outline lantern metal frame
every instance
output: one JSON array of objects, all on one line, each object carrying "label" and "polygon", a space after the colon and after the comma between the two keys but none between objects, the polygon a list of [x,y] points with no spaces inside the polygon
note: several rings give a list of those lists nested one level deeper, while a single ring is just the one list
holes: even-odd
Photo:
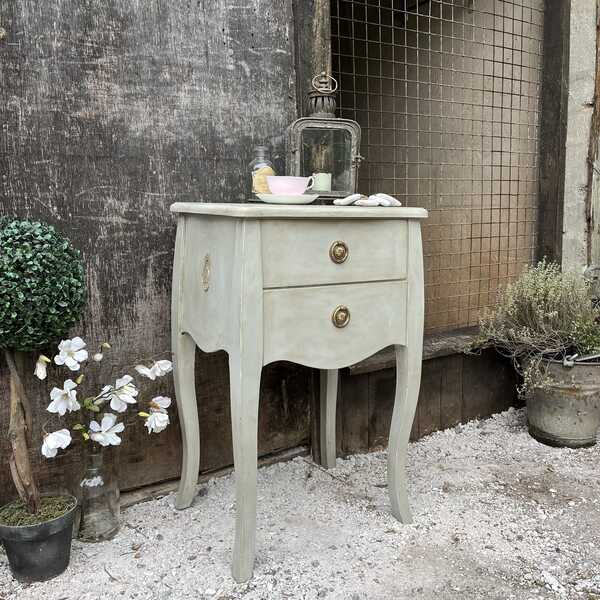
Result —
[{"label": "lantern metal frame", "polygon": [[287,143],[286,162],[288,174],[294,176],[306,176],[302,172],[302,144],[303,134],[309,130],[347,131],[350,135],[349,164],[350,182],[349,189],[319,192],[320,198],[333,198],[344,197],[356,192],[358,179],[358,171],[362,158],[360,154],[361,126],[354,120],[339,118],[335,117],[335,95],[337,88],[337,81],[329,75],[322,73],[312,79],[313,90],[308,94],[307,108],[309,115],[295,120],[287,129]]},{"label": "lantern metal frame", "polygon": [[351,142],[349,159],[351,163],[350,168],[350,190],[333,190],[321,193],[320,197],[343,197],[356,192],[359,165],[362,158],[359,153],[361,132],[360,126],[353,120],[334,118],[303,117],[293,122],[288,129],[287,164],[291,175],[298,176],[304,176],[301,172],[302,162],[302,152],[301,145],[304,132],[308,130],[316,130],[345,131],[349,133]]}]

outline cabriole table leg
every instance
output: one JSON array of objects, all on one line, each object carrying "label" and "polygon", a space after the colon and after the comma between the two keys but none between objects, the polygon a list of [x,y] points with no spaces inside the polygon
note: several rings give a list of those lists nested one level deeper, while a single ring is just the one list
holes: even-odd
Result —
[{"label": "cabriole table leg", "polygon": [[175,387],[183,445],[183,462],[180,482],[175,503],[176,509],[183,509],[190,506],[195,496],[197,487],[200,454],[199,443],[199,426],[194,373],[196,345],[191,336],[185,333],[175,332],[172,341],[172,346],[174,367],[173,371]]},{"label": "cabriole table leg", "polygon": [[320,451],[321,465],[326,468],[333,468],[336,464],[336,412],[338,381],[338,369],[320,371]]},{"label": "cabriole table leg", "polygon": [[393,515],[403,523],[410,523],[412,519],[408,501],[406,465],[408,445],[418,399],[420,383],[422,358],[422,343],[417,338],[411,346],[396,346],[396,382],[395,401],[390,432],[388,452],[388,487]]},{"label": "cabriole table leg", "polygon": [[257,440],[259,397],[261,373],[261,365],[256,361],[256,357],[248,354],[242,357],[230,355],[230,386],[233,450],[234,454],[236,518],[232,571],[234,579],[240,583],[252,578],[255,554],[256,511],[257,487]]}]

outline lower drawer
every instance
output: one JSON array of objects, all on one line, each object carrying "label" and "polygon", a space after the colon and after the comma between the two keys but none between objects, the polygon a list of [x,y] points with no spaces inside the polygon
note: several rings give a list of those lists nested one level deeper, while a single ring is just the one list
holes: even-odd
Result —
[{"label": "lower drawer", "polygon": [[407,281],[387,281],[382,282],[264,290],[264,364],[279,360],[286,360],[322,369],[332,369],[352,365],[390,344],[405,344],[407,311]]}]

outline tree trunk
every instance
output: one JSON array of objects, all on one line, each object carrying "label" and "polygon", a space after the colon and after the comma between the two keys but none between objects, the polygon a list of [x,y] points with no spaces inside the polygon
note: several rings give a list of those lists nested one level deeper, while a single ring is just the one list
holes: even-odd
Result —
[{"label": "tree trunk", "polygon": [[20,497],[30,512],[35,513],[39,507],[39,491],[33,476],[28,450],[28,442],[31,443],[31,413],[26,393],[19,374],[19,368],[23,366],[22,354],[6,350],[5,354],[10,373],[10,420],[8,436],[12,447],[12,455],[9,462],[13,481]]}]

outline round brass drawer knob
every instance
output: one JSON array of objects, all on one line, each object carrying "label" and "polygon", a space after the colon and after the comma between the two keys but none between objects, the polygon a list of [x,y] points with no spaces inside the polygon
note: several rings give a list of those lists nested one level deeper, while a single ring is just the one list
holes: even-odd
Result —
[{"label": "round brass drawer knob", "polygon": [[349,252],[348,247],[345,242],[341,241],[334,241],[330,247],[329,253],[331,260],[335,263],[340,264],[344,262],[348,257]]},{"label": "round brass drawer knob", "polygon": [[350,312],[348,307],[340,305],[334,311],[332,315],[332,321],[335,327],[340,328],[347,326],[350,320]]}]

